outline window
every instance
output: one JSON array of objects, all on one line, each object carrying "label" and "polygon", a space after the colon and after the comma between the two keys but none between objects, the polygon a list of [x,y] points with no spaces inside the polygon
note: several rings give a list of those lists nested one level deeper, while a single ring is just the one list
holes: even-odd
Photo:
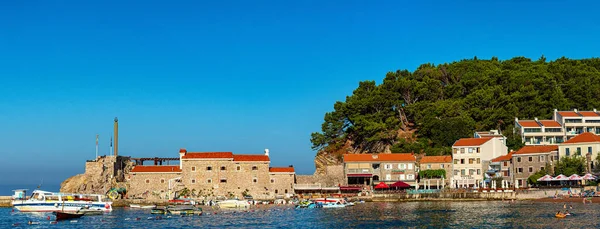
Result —
[{"label": "window", "polygon": [[462,155],[463,154],[465,153],[465,148],[461,148],[460,150]]},{"label": "window", "polygon": [[458,164],[459,160],[458,159],[454,159],[454,164]]},{"label": "window", "polygon": [[454,170],[454,176],[457,176],[459,174],[459,170]]},{"label": "window", "polygon": [[540,167],[540,170],[544,170],[545,168],[544,167]]},{"label": "window", "polygon": [[445,168],[445,164],[441,164],[441,168]]},{"label": "window", "polygon": [[408,170],[413,169],[413,164],[411,163],[409,163],[408,166],[407,170],[408,169],[410,169]]},{"label": "window", "polygon": [[504,177],[508,177],[509,175],[508,176],[508,171],[503,171],[503,175]]},{"label": "window", "polygon": [[477,169],[477,175],[481,175],[481,169]]},{"label": "window", "polygon": [[405,180],[405,176],[406,175],[402,174],[400,175],[399,176],[400,181],[401,180]]},{"label": "window", "polygon": [[165,179],[161,179],[160,182],[160,183],[164,184],[165,183]]},{"label": "window", "polygon": [[459,149],[453,148],[453,154],[457,154],[458,150]]},{"label": "window", "polygon": [[376,170],[377,169],[379,169],[380,165],[379,163],[375,163],[377,164],[372,164],[372,168]]},{"label": "window", "polygon": [[276,194],[278,194],[278,190],[276,188],[275,193]]},{"label": "window", "polygon": [[390,174],[386,174],[386,175],[385,179],[389,181],[390,179],[391,181],[391,175]]},{"label": "window", "polygon": [[195,179],[191,179],[191,183],[194,184],[196,183],[196,180]]},{"label": "window", "polygon": [[476,149],[477,153],[480,153],[480,148],[478,146]]},{"label": "window", "polygon": [[146,184],[149,184],[150,182],[149,178],[148,180],[147,178],[145,181]]},{"label": "window", "polygon": [[577,147],[576,155],[577,153],[577,155],[581,155],[581,147]]},{"label": "window", "polygon": [[241,166],[239,165],[237,165],[236,168],[237,171],[241,171]]},{"label": "window", "polygon": [[227,180],[223,178],[221,180],[220,178],[220,183],[227,183]]},{"label": "window", "polygon": [[461,174],[462,176],[466,175],[466,170],[464,169],[461,170]]},{"label": "window", "polygon": [[258,181],[258,179],[257,178],[253,178],[252,182],[253,180],[253,183],[257,183]]},{"label": "window", "polygon": [[287,195],[288,191],[286,188],[284,191]]},{"label": "window", "polygon": [[207,183],[210,184],[212,183],[212,179],[207,179]]},{"label": "window", "polygon": [[207,171],[211,171],[212,169],[211,165],[210,167],[209,165],[206,169]]},{"label": "window", "polygon": [[529,167],[528,169],[530,174],[531,173],[533,172],[533,167]]},{"label": "window", "polygon": [[592,147],[588,147],[588,154],[592,154]]},{"label": "window", "polygon": [[503,162],[503,163],[506,168],[508,166],[508,162],[506,161]]},{"label": "window", "polygon": [[474,160],[473,158],[469,158],[469,164],[473,164]]},{"label": "window", "polygon": [[427,164],[427,169],[431,169],[431,164]]},{"label": "window", "polygon": [[258,167],[256,166],[252,166],[252,170],[256,171],[257,169],[258,171]]},{"label": "window", "polygon": [[401,164],[398,165],[398,168],[401,169],[406,169],[406,164],[401,163]]},{"label": "window", "polygon": [[387,171],[388,170],[392,169],[392,164],[385,164],[384,167]]},{"label": "window", "polygon": [[566,156],[570,156],[570,149],[568,148],[566,148],[565,151]]},{"label": "window", "polygon": [[475,173],[475,169],[469,169],[469,175],[474,175]]},{"label": "window", "polygon": [[408,180],[414,180],[414,175],[412,174],[408,174],[407,177]]},{"label": "window", "polygon": [[521,162],[521,157],[517,157],[517,162]]},{"label": "window", "polygon": [[533,161],[533,157],[529,156],[531,157],[528,157],[528,161],[531,162]]},{"label": "window", "polygon": [[461,160],[461,164],[465,164],[465,159],[459,159]]},{"label": "window", "polygon": [[473,153],[473,148],[468,148],[468,153]]},{"label": "window", "polygon": [[276,181],[273,179],[271,179],[270,182],[273,183]]},{"label": "window", "polygon": [[522,168],[518,168],[517,171],[518,173],[522,173],[523,171],[523,169]]},{"label": "window", "polygon": [[192,166],[191,169],[192,172],[195,172],[196,171],[196,167],[194,166]]},{"label": "window", "polygon": [[545,155],[541,155],[543,156],[540,156],[539,160],[541,161],[539,162],[544,162],[545,160]]},{"label": "window", "polygon": [[226,168],[225,166],[221,166],[220,169],[221,170],[223,171],[227,169]]}]

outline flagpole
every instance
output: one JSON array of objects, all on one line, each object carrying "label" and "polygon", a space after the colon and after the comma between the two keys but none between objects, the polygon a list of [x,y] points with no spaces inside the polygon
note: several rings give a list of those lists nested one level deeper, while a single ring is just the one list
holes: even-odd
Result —
[{"label": "flagpole", "polygon": [[97,133],[96,138],[96,149],[95,147],[96,160],[98,157],[98,142],[99,136]]}]

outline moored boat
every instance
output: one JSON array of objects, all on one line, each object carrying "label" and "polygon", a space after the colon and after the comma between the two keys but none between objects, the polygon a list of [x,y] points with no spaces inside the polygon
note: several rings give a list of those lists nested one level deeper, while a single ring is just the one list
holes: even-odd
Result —
[{"label": "moored boat", "polygon": [[156,207],[151,209],[151,214],[166,214],[167,212],[166,208],[164,207]]},{"label": "moored boat", "polygon": [[79,218],[83,216],[85,214],[81,213],[72,213],[61,211],[55,211],[52,213],[56,215],[56,221],[66,220],[70,219]]},{"label": "moored boat", "polygon": [[128,207],[133,208],[149,209],[155,208],[157,206],[155,205],[142,205],[134,204],[130,204],[130,206]]},{"label": "moored boat", "polygon": [[103,195],[97,194],[76,194],[60,193],[38,190],[34,190],[29,198],[25,198],[26,190],[15,190],[15,194],[12,203],[13,207],[22,212],[54,212],[56,211],[73,213],[78,211],[83,208],[96,209],[106,212],[112,211],[112,202],[103,201]]},{"label": "moored boat", "polygon": [[250,204],[246,201],[244,201],[232,199],[233,200],[227,200],[221,201],[216,204],[218,204],[220,208],[246,208],[250,207]]},{"label": "moored boat", "polygon": [[169,214],[178,215],[193,215],[195,211],[195,209],[191,206],[187,205],[189,206],[183,205],[185,206],[180,206],[168,207],[167,210]]}]

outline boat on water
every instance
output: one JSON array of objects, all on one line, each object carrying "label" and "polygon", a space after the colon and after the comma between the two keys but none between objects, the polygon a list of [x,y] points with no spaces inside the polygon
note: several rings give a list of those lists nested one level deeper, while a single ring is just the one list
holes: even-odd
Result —
[{"label": "boat on water", "polygon": [[309,201],[304,201],[299,203],[298,203],[295,208],[322,208],[323,206],[323,204],[322,203],[318,203]]},{"label": "boat on water", "polygon": [[61,211],[54,211],[53,214],[56,215],[56,221],[66,220],[78,218],[82,217],[85,214],[83,213],[72,213]]},{"label": "boat on water", "polygon": [[76,212],[78,213],[82,213],[82,214],[87,216],[90,215],[103,215],[105,212],[103,210],[97,209],[83,208]]},{"label": "boat on water", "polygon": [[165,214],[167,213],[167,209],[164,207],[156,207],[151,209],[151,214]]},{"label": "boat on water", "polygon": [[229,200],[220,201],[216,204],[218,204],[220,208],[249,208],[250,206],[251,205],[247,202],[249,201],[235,200],[237,199],[233,199]]},{"label": "boat on water", "polygon": [[167,211],[169,214],[178,215],[192,215],[195,213],[196,209],[194,209],[194,207],[187,205],[183,205],[185,206],[179,206],[169,207],[168,206]]},{"label": "boat on water", "polygon": [[325,208],[339,208],[346,207],[348,203],[345,200],[336,198],[318,198],[314,200],[314,202],[322,204],[322,207]]},{"label": "boat on water", "polygon": [[128,207],[133,208],[149,209],[155,208],[157,206],[155,205],[142,205],[134,204],[130,204],[130,206]]},{"label": "boat on water", "polygon": [[22,212],[53,212],[58,211],[68,213],[75,213],[83,208],[89,209],[100,210],[104,212],[109,212],[113,210],[112,206],[112,202],[106,201],[103,200],[104,195],[96,194],[74,194],[55,192],[51,192],[40,190],[34,190],[31,196],[27,198],[26,195],[26,190],[23,189],[19,190],[14,190],[15,194],[13,197],[12,203],[13,207]]}]

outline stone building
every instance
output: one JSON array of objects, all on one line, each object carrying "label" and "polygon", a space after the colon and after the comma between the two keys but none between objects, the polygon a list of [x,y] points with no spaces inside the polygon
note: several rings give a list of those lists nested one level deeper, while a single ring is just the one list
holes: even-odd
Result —
[{"label": "stone building", "polygon": [[[245,195],[250,195],[257,199],[272,199],[278,197],[289,197],[294,194],[293,185],[295,181],[295,172],[293,167],[270,167],[270,161],[268,150],[265,150],[265,154],[253,155],[234,154],[230,152],[188,152],[185,148],[179,151],[180,162],[179,166],[135,166],[129,179],[131,192],[135,194],[148,192],[153,193],[174,193],[186,188],[199,197],[216,198],[230,198],[234,197],[241,198]],[[168,181],[172,179],[170,187]]]},{"label": "stone building", "polygon": [[559,148],[558,153],[560,158],[567,156],[567,157],[574,156],[580,156],[586,158],[587,164],[586,168],[587,172],[593,171],[591,169],[596,169],[597,165],[594,164],[594,162],[598,156],[600,151],[600,136],[590,132],[586,132],[572,138],[561,144],[557,147]]},{"label": "stone building", "polygon": [[368,186],[376,184],[380,182],[384,182],[388,184],[392,184],[397,181],[402,181],[415,187],[418,170],[416,166],[416,157],[411,153],[401,153],[399,154],[343,154],[344,164],[344,171],[348,185],[366,185]]},{"label": "stone building", "polygon": [[[420,171],[431,170],[437,170],[442,169],[446,171],[446,176],[444,179],[438,178],[440,179],[428,179],[431,185],[435,185],[439,184],[441,186],[443,181],[443,186],[448,186],[450,183],[450,178],[452,175],[452,155],[447,155],[445,156],[425,156],[420,159],[419,164]],[[421,177],[420,180],[426,179]]]},{"label": "stone building", "polygon": [[130,198],[134,198],[138,197],[150,199],[168,199],[170,187],[173,188],[178,184],[177,180],[181,177],[182,171],[179,166],[175,165],[176,166],[135,166],[127,176],[128,184],[128,195]]},{"label": "stone building", "polygon": [[517,151],[512,155],[513,178],[515,183],[520,187],[525,187],[527,184],[527,179],[532,175],[537,172],[541,170],[546,170],[553,166],[554,162],[554,155],[556,155],[558,150],[558,145],[529,145],[523,147]]},{"label": "stone building", "polygon": [[491,161],[489,166],[491,171],[494,173],[489,175],[494,177],[491,178],[496,178],[500,177],[504,180],[507,181],[509,186],[511,186],[514,182],[512,168],[512,156],[514,152],[511,151],[511,152],[506,155],[500,156],[493,159]]},{"label": "stone building", "polygon": [[484,179],[484,174],[487,170],[489,164],[492,159],[507,154],[507,148],[500,138],[490,137],[483,137],[481,138],[463,138],[456,141],[452,147],[453,169],[451,185],[454,187],[480,187]]}]

